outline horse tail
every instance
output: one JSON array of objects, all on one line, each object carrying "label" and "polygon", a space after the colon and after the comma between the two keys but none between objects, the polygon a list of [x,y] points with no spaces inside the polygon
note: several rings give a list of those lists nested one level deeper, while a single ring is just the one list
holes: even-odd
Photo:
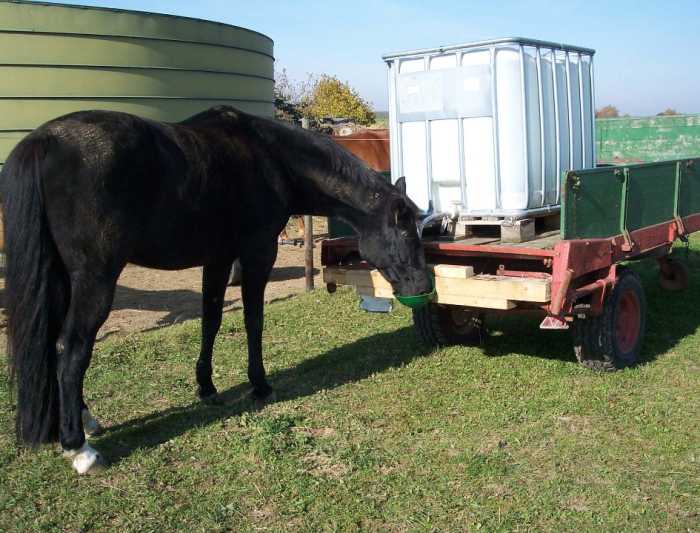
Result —
[{"label": "horse tail", "polygon": [[0,191],[3,205],[6,264],[5,281],[5,304],[8,315],[7,328],[8,345],[7,349],[11,392],[16,388],[16,430],[18,441],[32,446],[56,440],[58,435],[59,405],[57,374],[56,370],[57,358],[55,343],[65,313],[64,306],[67,283],[67,277],[49,230],[43,201],[41,171],[51,140],[35,134],[22,141],[13,151],[0,174]]}]

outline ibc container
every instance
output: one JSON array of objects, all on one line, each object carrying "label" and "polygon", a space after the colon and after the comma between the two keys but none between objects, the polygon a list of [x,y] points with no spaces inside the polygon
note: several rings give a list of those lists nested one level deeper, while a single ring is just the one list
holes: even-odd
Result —
[{"label": "ibc container", "polygon": [[565,169],[593,168],[595,160],[593,69],[593,49],[523,38],[502,39],[383,55],[388,70],[392,181],[405,175],[408,193],[421,209],[427,210],[431,201],[437,211],[458,212],[462,215],[511,217],[534,216],[559,210],[560,176]]}]

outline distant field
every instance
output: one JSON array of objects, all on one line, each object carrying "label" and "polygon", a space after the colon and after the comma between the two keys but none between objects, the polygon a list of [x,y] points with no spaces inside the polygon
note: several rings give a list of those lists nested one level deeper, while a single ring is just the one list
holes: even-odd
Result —
[{"label": "distant field", "polygon": [[484,348],[455,347],[428,352],[416,339],[405,307],[385,316],[359,312],[355,294],[344,289],[332,296],[321,290],[267,306],[264,354],[278,401],[257,412],[247,397],[245,338],[241,313],[227,314],[215,347],[215,379],[226,401],[225,406],[206,406],[194,401],[194,365],[200,345],[198,320],[147,333],[111,337],[98,344],[86,385],[88,401],[111,430],[94,442],[113,463],[99,476],[77,478],[53,448],[33,453],[19,452],[13,443],[7,384],[0,382],[0,531],[52,530],[197,531],[354,531],[538,530],[559,531],[697,531],[700,524],[700,313],[700,240],[694,239],[690,254],[691,288],[682,295],[663,293],[657,288],[653,265],[637,265],[647,290],[650,312],[643,365],[614,374],[595,374],[574,362],[568,332],[539,332],[537,319],[524,318],[490,321],[491,335]]},{"label": "distant field", "polygon": [[389,115],[389,111],[375,111],[375,126],[386,128],[388,127]]}]

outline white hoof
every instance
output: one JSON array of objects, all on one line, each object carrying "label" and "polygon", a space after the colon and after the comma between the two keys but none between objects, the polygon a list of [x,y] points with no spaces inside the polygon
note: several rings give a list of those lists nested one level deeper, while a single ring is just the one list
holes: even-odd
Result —
[{"label": "white hoof", "polygon": [[88,409],[83,409],[81,414],[84,431],[86,437],[92,437],[100,435],[104,430],[100,423],[93,417]]},{"label": "white hoof", "polygon": [[72,459],[73,468],[80,474],[86,474],[92,469],[104,466],[102,459],[100,454],[86,442],[85,442],[81,448],[77,450],[64,450],[63,455],[67,458]]}]

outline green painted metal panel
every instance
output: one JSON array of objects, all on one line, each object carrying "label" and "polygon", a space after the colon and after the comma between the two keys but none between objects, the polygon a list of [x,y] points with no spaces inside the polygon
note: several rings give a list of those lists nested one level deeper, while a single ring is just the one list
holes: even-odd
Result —
[{"label": "green painted metal panel", "polygon": [[631,163],[652,162],[685,158],[700,157],[700,115],[678,115],[641,118],[596,119],[597,160],[603,163]]},{"label": "green painted metal panel", "polygon": [[50,119],[78,110],[91,109],[107,109],[123,111],[158,120],[177,121],[215,105],[230,104],[249,112],[273,117],[274,60],[272,40],[257,32],[234,26],[184,17],[111,9],[20,1],[0,2],[0,166],[14,145],[28,132]]},{"label": "green painted metal panel", "polygon": [[38,67],[0,66],[0,99],[26,99],[40,97],[101,97],[110,96],[133,97],[148,95],[160,97],[179,97],[185,95],[195,95],[199,98],[222,99],[233,97],[246,101],[266,101],[260,97],[275,84],[272,79],[264,79],[250,76],[191,71],[117,68],[110,68]]},{"label": "green painted metal panel", "polygon": [[700,213],[700,160],[695,160],[690,162],[682,163],[680,167],[680,179],[679,214],[684,217],[696,213]]},{"label": "green painted metal panel", "polygon": [[15,111],[16,102],[12,100],[6,100],[0,99],[0,132],[17,131],[29,131],[46,120],[46,117],[60,116],[81,109],[93,109],[106,110],[115,109],[141,116],[145,116],[162,120],[179,120],[211,106],[229,104],[249,112],[261,115],[272,116],[274,104],[265,102],[247,102],[234,99],[162,98],[136,97],[132,98],[106,97],[101,99],[76,97],[63,99],[49,98],[39,98],[23,101],[24,109],[19,121],[6,127],[1,117],[6,116]]},{"label": "green painted metal panel", "polygon": [[601,168],[565,173],[562,184],[561,230],[562,238],[567,239],[596,238],[619,234],[619,223],[622,204],[623,183],[621,177],[616,174],[616,168]]},{"label": "green painted metal panel", "polygon": [[117,9],[12,0],[0,3],[0,20],[5,31],[37,33],[96,35],[122,37],[126,36],[144,39],[178,40],[188,42],[196,42],[252,49],[273,56],[273,41],[265,35],[248,29],[212,21],[162,14]]},{"label": "green painted metal panel", "polygon": [[678,215],[683,216],[700,213],[700,159],[694,159],[594,169],[568,172],[563,176],[562,190],[561,234],[563,239],[605,238],[671,221]]},{"label": "green painted metal panel", "polygon": [[[208,44],[172,41],[149,40],[146,47],[143,39],[123,37],[70,35],[50,35],[30,33],[3,33],[0,28],[0,65],[28,65],[45,66],[50,65],[99,66],[186,69],[205,71],[235,72],[271,78],[273,75],[271,57],[255,51]],[[51,46],[46,46],[49,41]]]},{"label": "green painted metal panel", "polygon": [[657,163],[636,167],[629,167],[626,220],[628,232],[634,230],[672,220],[674,216],[675,200],[676,162]]}]

